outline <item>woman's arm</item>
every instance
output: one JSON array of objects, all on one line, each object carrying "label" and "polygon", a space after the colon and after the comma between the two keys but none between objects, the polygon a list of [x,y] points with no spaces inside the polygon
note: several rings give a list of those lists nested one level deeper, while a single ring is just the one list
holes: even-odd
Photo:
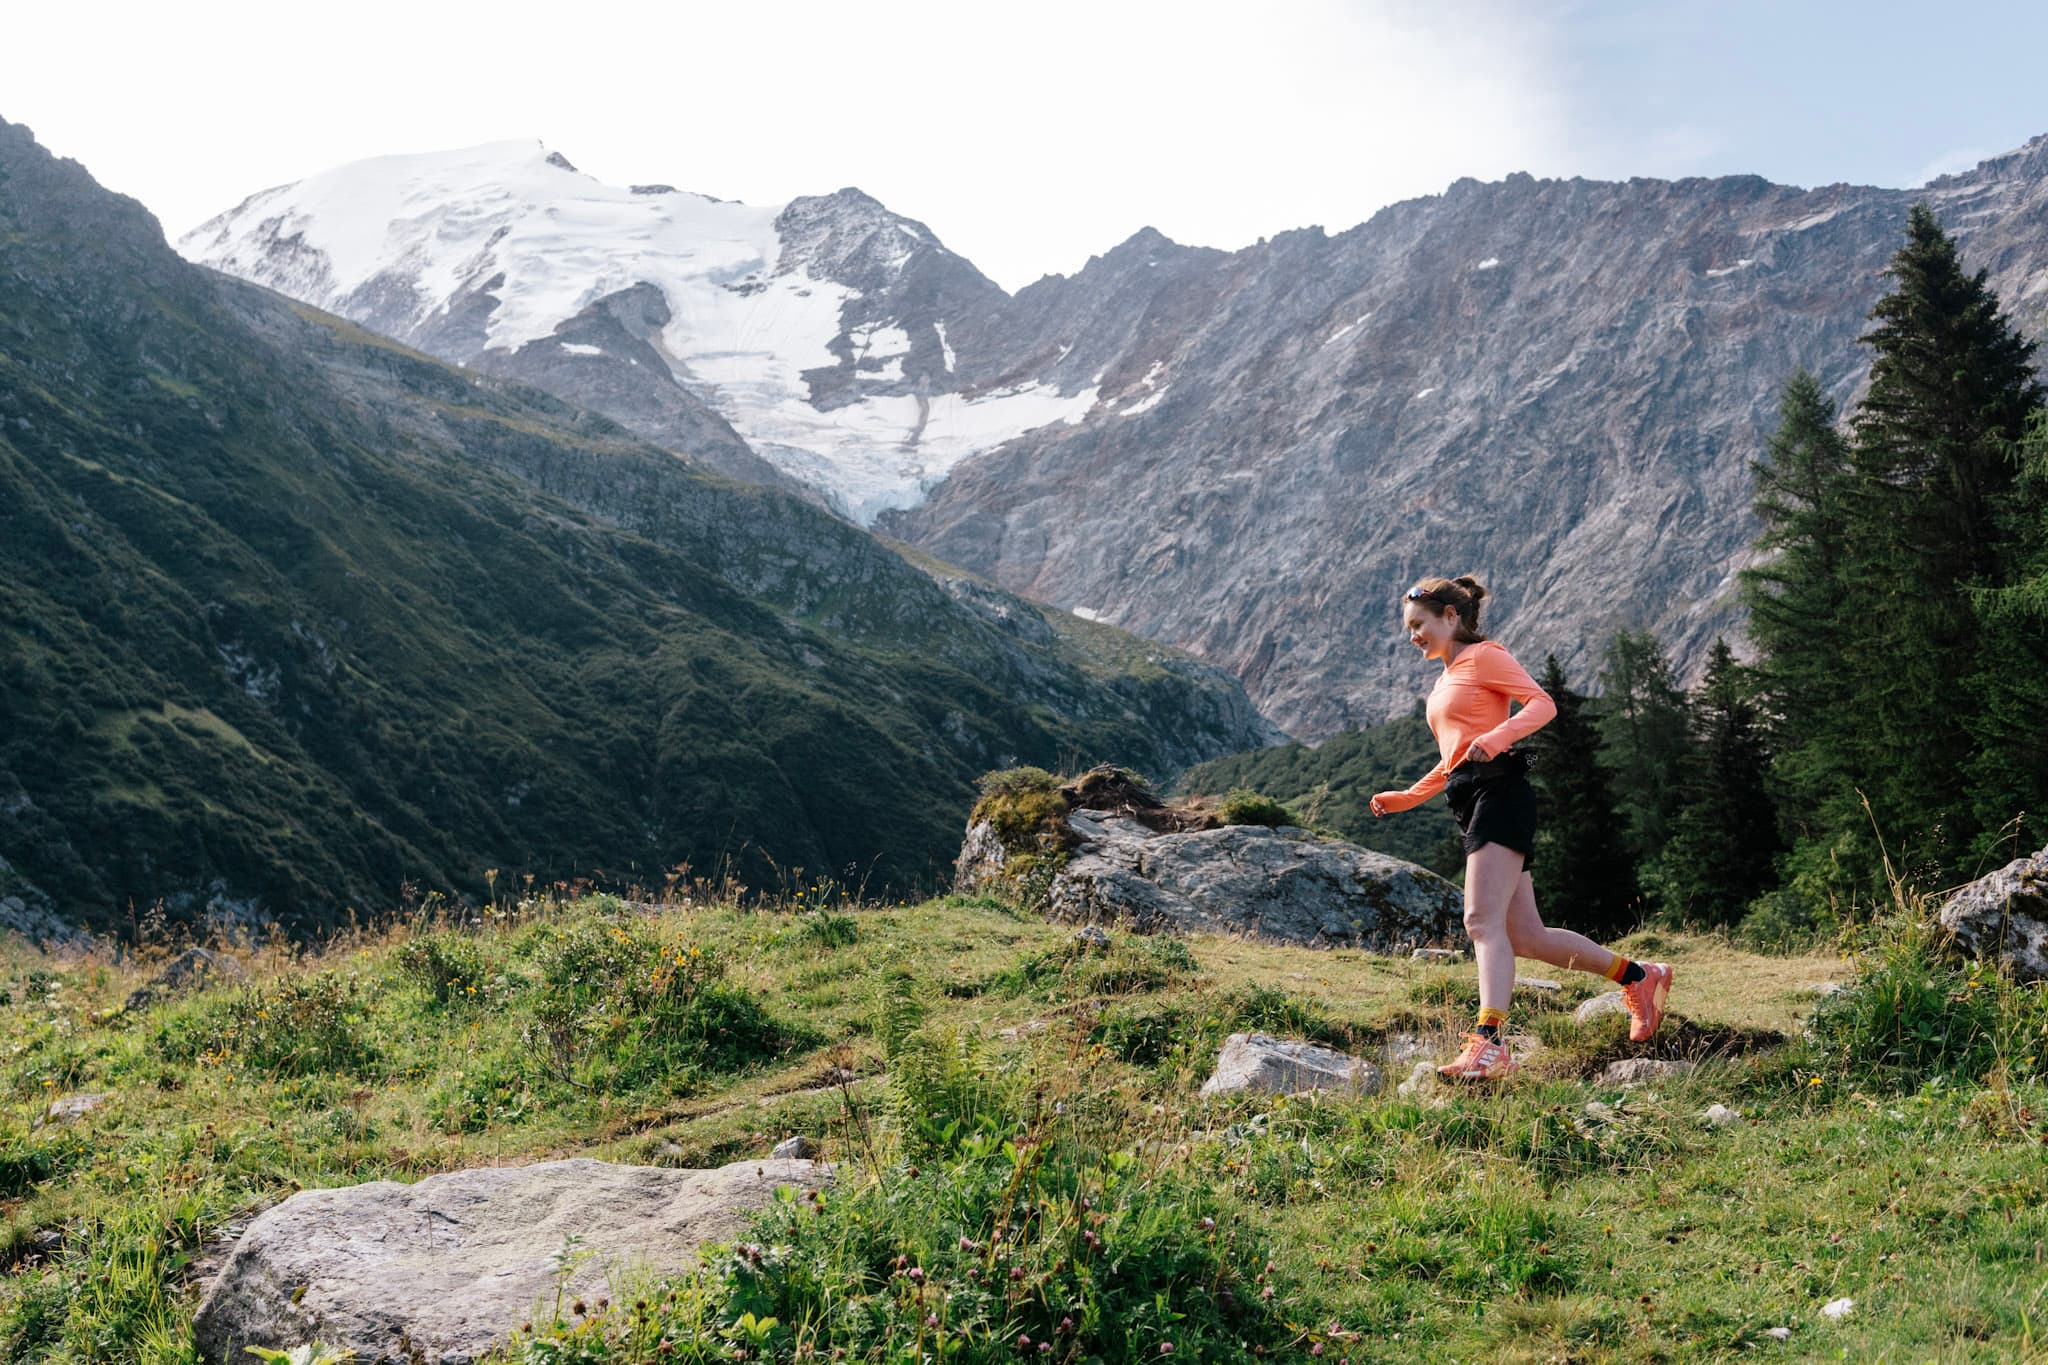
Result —
[{"label": "woman's arm", "polygon": [[1522,709],[1472,741],[1468,748],[1468,755],[1476,750],[1488,758],[1496,756],[1552,720],[1557,713],[1554,701],[1504,648],[1487,651],[1476,659],[1475,675],[1478,681],[1520,703]]},{"label": "woman's arm", "polygon": [[1441,758],[1432,769],[1414,784],[1405,790],[1381,792],[1372,797],[1369,804],[1375,816],[1404,811],[1424,803],[1444,788],[1447,772],[1446,763]]}]

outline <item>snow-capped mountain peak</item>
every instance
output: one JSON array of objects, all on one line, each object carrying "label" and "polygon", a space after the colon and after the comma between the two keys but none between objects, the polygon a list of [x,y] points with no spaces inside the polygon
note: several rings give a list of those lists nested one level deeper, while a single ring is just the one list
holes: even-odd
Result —
[{"label": "snow-capped mountain peak", "polygon": [[[721,415],[762,457],[820,488],[863,523],[886,508],[912,505],[959,460],[1047,422],[1079,422],[1098,394],[1066,375],[1019,374],[980,344],[986,317],[1008,297],[919,223],[897,215],[856,187],[761,207],[652,184],[609,186],[535,139],[526,137],[450,151],[369,158],[259,193],[179,238],[186,257],[279,290],[446,358],[489,371],[522,354],[520,377],[553,386],[575,401],[609,368],[629,383],[679,385]],[[586,341],[579,320],[642,284],[658,289],[667,315],[643,355],[619,358]],[[540,345],[560,370],[536,373],[531,349]]]}]

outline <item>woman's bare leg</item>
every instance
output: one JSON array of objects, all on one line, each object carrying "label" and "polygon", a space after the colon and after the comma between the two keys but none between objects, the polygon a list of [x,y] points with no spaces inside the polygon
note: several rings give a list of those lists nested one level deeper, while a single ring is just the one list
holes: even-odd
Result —
[{"label": "woman's bare leg", "polygon": [[1527,877],[1522,871],[1524,854],[1496,843],[1489,843],[1467,855],[1464,923],[1473,948],[1479,979],[1481,1008],[1506,1012],[1512,993],[1516,950],[1509,932],[1509,908],[1520,882]]},{"label": "woman's bare leg", "polygon": [[1573,931],[1545,926],[1538,913],[1531,874],[1522,871],[1506,910],[1506,930],[1514,954],[1556,966],[1606,976],[1611,970],[1616,957],[1610,950]]}]

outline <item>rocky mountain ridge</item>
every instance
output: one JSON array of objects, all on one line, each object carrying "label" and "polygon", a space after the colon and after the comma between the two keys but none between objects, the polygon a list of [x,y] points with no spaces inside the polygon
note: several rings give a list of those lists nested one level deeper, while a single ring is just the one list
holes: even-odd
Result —
[{"label": "rocky mountain ridge", "polygon": [[[1917,190],[1779,186],[1759,178],[1457,181],[1442,194],[1393,205],[1343,233],[1295,229],[1234,252],[1183,246],[1148,227],[1076,271],[1006,294],[919,224],[851,188],[768,211],[682,194],[611,191],[520,144],[358,164],[257,196],[181,240],[190,257],[274,285],[443,356],[540,384],[744,478],[810,483],[838,508],[1010,590],[1180,647],[1235,674],[1274,721],[1307,740],[1405,714],[1426,683],[1392,621],[1398,588],[1423,573],[1477,571],[1496,591],[1490,629],[1533,666],[1549,651],[1586,687],[1605,639],[1621,625],[1651,629],[1693,679],[1715,634],[1742,634],[1733,576],[1749,556],[1748,469],[1774,419],[1778,387],[1802,364],[1846,407],[1866,370],[1858,338],[1911,200],[1926,196],[2030,332],[2041,333],[2048,286],[2048,137]],[[659,224],[618,226],[615,203],[676,205]],[[342,185],[373,188],[344,216],[330,206]],[[594,225],[580,237],[562,223],[587,209]]]},{"label": "rocky mountain ridge", "polygon": [[1103,257],[1092,290],[1132,293],[1154,326],[1121,373],[1142,362],[1164,395],[1139,417],[1036,430],[959,467],[920,506],[883,517],[884,528],[1011,588],[1180,645],[1235,672],[1269,716],[1310,740],[1404,714],[1429,681],[1395,624],[1398,591],[1421,574],[1477,572],[1495,592],[1488,629],[1533,666],[1554,651],[1577,686],[1590,684],[1604,640],[1622,625],[1652,629],[1692,679],[1717,633],[1741,638],[1733,575],[1750,559],[1749,462],[1761,454],[1783,381],[1805,365],[1845,409],[1865,381],[1861,334],[1913,199],[1926,197],[2028,332],[2043,334],[2048,293],[2048,137],[1914,192],[1836,185],[1805,191],[1750,177],[1664,181],[1460,180],[1441,195],[1392,206],[1345,233],[1299,230],[1221,258],[1191,259],[1173,276]]}]

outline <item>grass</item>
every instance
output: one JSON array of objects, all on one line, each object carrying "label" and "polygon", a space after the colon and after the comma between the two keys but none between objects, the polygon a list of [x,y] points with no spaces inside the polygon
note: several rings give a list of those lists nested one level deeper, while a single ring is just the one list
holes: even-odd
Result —
[{"label": "grass", "polygon": [[[1631,1049],[1615,1020],[1580,1029],[1569,1008],[1606,983],[1572,978],[1556,996],[1520,991],[1510,1026],[1541,1044],[1520,1083],[1496,1093],[1396,1094],[1408,1049],[1442,1050],[1467,1016],[1471,969],[1219,938],[1115,941],[1106,952],[984,897],[878,905],[799,885],[758,911],[681,897],[660,908],[600,896],[508,902],[464,925],[434,917],[340,935],[315,955],[278,943],[237,946],[251,980],[122,1014],[153,961],[6,953],[0,1156],[0,1359],[189,1362],[196,1258],[231,1224],[301,1188],[565,1156],[697,1167],[760,1155],[791,1132],[821,1136],[842,1177],[823,1202],[771,1208],[748,1236],[655,1294],[646,1314],[539,1324],[521,1353],[553,1359],[796,1358],[804,1346],[857,1359],[910,1359],[946,1334],[950,1360],[1017,1359],[1019,1333],[1046,1359],[1182,1358],[1717,1360],[1764,1351],[1786,1359],[2013,1360],[2037,1354],[2048,1304],[2048,1101],[2037,1056],[2012,1051],[2041,993],[1929,955],[1907,934],[1867,946],[1856,984],[1817,1009],[1807,982],[1852,979],[1852,964],[1825,956],[1761,958],[1711,938],[1640,934],[1623,949],[1681,965],[1668,1037]],[[1200,1101],[1196,1093],[1225,1034],[1248,1028],[1311,1037],[1381,1059],[1389,1084],[1374,1097]],[[1702,1062],[1678,1081],[1623,1093],[1588,1079],[1613,1055],[1675,1049]],[[1904,984],[1927,1019],[1965,1022],[1909,1056],[1882,1027]],[[38,1125],[50,1096],[91,1089],[114,1099],[73,1125]],[[967,1276],[1005,1225],[1014,1283]],[[827,1314],[819,1286],[835,1283],[863,1309]],[[1127,1252],[1090,1269],[1088,1232]],[[1718,1103],[1740,1116],[1719,1128],[1700,1117]],[[1857,1305],[1838,1321],[1818,1311],[1840,1297]]]}]

